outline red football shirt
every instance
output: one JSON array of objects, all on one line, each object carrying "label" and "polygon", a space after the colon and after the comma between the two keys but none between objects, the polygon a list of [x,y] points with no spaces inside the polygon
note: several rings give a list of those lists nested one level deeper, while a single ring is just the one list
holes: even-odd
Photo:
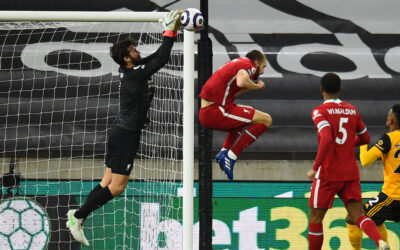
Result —
[{"label": "red football shirt", "polygon": [[[312,118],[318,133],[318,143],[320,144],[321,139],[320,134],[323,129],[330,129],[332,135],[333,141],[327,150],[325,157],[321,159],[317,158],[314,167],[318,169],[315,178],[317,178],[332,181],[342,181],[359,180],[359,171],[357,162],[355,156],[355,136],[368,132],[356,108],[350,104],[337,99],[326,100],[326,101],[312,111]],[[318,151],[324,150],[319,147]]]},{"label": "red football shirt", "polygon": [[241,89],[237,85],[236,81],[236,77],[237,73],[241,70],[245,70],[249,75],[250,79],[254,78],[256,71],[256,66],[250,59],[246,58],[238,58],[227,62],[211,76],[203,87],[201,92],[199,95],[200,98],[215,102],[223,106],[227,104],[233,103],[235,99],[235,94]]}]

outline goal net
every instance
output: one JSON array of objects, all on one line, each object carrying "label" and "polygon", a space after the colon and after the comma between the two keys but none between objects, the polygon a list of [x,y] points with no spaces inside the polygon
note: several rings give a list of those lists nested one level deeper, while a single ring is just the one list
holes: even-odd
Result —
[{"label": "goal net", "polygon": [[[108,132],[117,114],[119,106],[119,88],[118,65],[114,63],[109,55],[109,46],[128,35],[139,42],[138,48],[143,58],[157,50],[162,40],[163,26],[157,22],[37,22],[2,21],[0,25],[1,62],[0,77],[0,142],[2,183],[0,197],[0,249],[75,249],[81,245],[74,241],[66,228],[66,214],[69,209],[79,207],[85,200],[90,191],[98,184],[104,173],[104,162]],[[181,189],[182,174],[183,44],[183,35],[179,33],[168,63],[153,78],[156,90],[149,116],[151,122],[142,132],[140,147],[128,185],[124,193],[112,200],[89,216],[83,225],[91,249],[182,249],[182,206]]]}]

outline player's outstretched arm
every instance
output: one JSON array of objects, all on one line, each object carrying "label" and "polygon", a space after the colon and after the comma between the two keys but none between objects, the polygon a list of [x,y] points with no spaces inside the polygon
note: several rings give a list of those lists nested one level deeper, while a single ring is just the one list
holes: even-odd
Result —
[{"label": "player's outstretched arm", "polygon": [[[181,25],[180,20],[180,16],[183,11],[181,10],[177,10],[173,11],[170,11],[166,16],[165,20],[160,20],[165,28],[163,34],[163,36],[174,37],[176,37],[178,31]],[[157,51],[156,51],[150,55],[142,59],[143,63],[146,64],[157,57],[162,47],[163,46],[160,46]]]},{"label": "player's outstretched arm", "polygon": [[368,145],[366,144],[360,146],[360,161],[362,166],[369,166],[382,156],[382,152],[376,147],[375,146],[368,150]]},{"label": "player's outstretched arm", "polygon": [[391,141],[389,136],[386,133],[382,135],[382,136],[373,147],[369,150],[367,145],[364,145],[360,146],[360,161],[362,165],[362,166],[366,166],[370,165],[385,154],[389,152],[391,148]]},{"label": "player's outstretched arm", "polygon": [[145,59],[146,65],[142,71],[142,76],[147,78],[155,73],[165,65],[168,61],[175,38],[180,27],[180,16],[183,11],[181,10],[176,10],[168,13],[163,23],[165,29],[163,33],[164,38],[162,43],[160,47],[156,53]]}]

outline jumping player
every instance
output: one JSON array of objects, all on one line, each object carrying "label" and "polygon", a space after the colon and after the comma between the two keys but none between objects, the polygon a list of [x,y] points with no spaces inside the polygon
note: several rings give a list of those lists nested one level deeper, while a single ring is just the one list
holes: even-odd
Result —
[{"label": "jumping player", "polygon": [[163,41],[160,47],[156,52],[145,58],[141,58],[140,53],[136,47],[136,42],[130,38],[126,38],[114,44],[110,49],[110,54],[114,61],[120,65],[120,90],[119,94],[120,98],[120,107],[118,116],[114,125],[110,131],[108,139],[105,174],[99,185],[96,186],[90,193],[84,205],[77,210],[75,209],[69,210],[67,214],[67,227],[69,228],[74,239],[88,246],[89,244],[84,234],[82,225],[86,217],[96,209],[103,206],[109,201],[120,194],[125,190],[133,165],[134,158],[139,145],[141,130],[147,125],[148,121],[147,115],[154,93],[154,87],[151,76],[163,67],[168,61],[174,41],[180,26],[180,20],[181,10],[176,10],[168,13],[165,19],[166,28],[163,34]]},{"label": "jumping player", "polygon": [[[368,145],[360,145],[360,159],[362,166],[368,166],[375,162],[377,159],[381,158],[383,163],[384,182],[381,193],[364,204],[364,211],[368,217],[374,221],[383,239],[387,242],[387,231],[384,222],[386,220],[390,220],[396,222],[400,222],[400,135],[400,104],[395,104],[388,113],[386,124],[390,132],[384,134],[376,143],[373,147],[368,150]],[[355,225],[348,223],[348,235],[353,249],[361,249],[362,235],[362,231],[358,229]]]},{"label": "jumping player", "polygon": [[336,193],[342,200],[348,213],[349,220],[367,234],[370,238],[374,240],[379,249],[389,249],[387,243],[383,241],[374,222],[363,214],[360,181],[358,166],[356,160],[354,147],[363,144],[369,143],[370,137],[368,132],[356,108],[350,104],[339,100],[340,84],[340,80],[339,76],[333,73],[326,73],[321,80],[321,92],[324,100],[323,104],[312,110],[312,119],[315,125],[318,135],[318,152],[313,167],[307,174],[309,178],[313,180],[309,202],[310,209],[309,218],[309,231],[308,235],[309,249],[314,250],[320,250],[323,243],[323,230],[322,221],[328,209],[332,207],[333,200]]},{"label": "jumping player", "polygon": [[212,75],[203,87],[199,96],[201,99],[201,108],[199,111],[199,120],[203,127],[214,130],[228,131],[227,136],[221,150],[216,156],[216,160],[229,179],[233,181],[233,169],[237,158],[244,149],[251,144],[272,125],[272,119],[270,115],[255,109],[249,106],[243,106],[234,103],[236,96],[251,90],[260,90],[265,88],[264,82],[258,79],[259,75],[263,74],[266,66],[266,58],[264,54],[257,50],[252,50],[246,54],[245,58],[237,58],[227,62],[218,70]]}]

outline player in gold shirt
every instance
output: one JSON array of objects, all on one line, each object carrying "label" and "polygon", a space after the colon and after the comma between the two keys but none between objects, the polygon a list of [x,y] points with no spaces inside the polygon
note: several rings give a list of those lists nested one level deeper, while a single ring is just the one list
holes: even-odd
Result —
[{"label": "player in gold shirt", "polygon": [[[389,132],[384,134],[373,147],[368,150],[368,145],[364,145],[360,146],[360,159],[362,166],[369,166],[378,159],[381,158],[383,163],[384,182],[381,193],[364,204],[364,211],[376,224],[383,240],[387,242],[387,231],[383,221],[388,220],[396,222],[400,222],[400,135],[400,104],[395,104],[388,113],[386,125],[389,129]],[[353,249],[361,249],[362,236],[362,232],[357,226],[348,224],[347,223],[349,239]]]}]

